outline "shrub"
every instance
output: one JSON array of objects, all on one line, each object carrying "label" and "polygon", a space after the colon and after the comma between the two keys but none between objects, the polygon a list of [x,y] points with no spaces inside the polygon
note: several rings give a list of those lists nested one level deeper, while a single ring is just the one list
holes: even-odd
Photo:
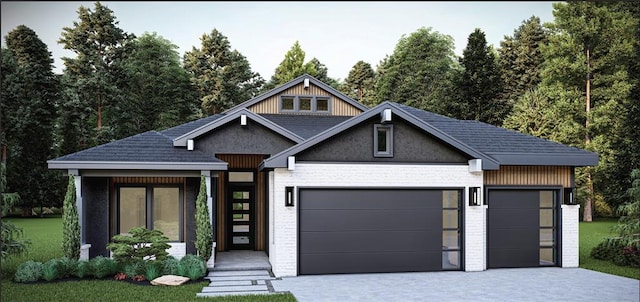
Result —
[{"label": "shrub", "polygon": [[115,274],[117,271],[117,266],[116,262],[112,259],[107,257],[102,256],[98,256],[91,259],[89,262],[91,269],[95,278],[99,278],[99,279]]},{"label": "shrub", "polygon": [[30,260],[18,265],[14,278],[15,281],[23,283],[26,282],[33,282],[37,281],[41,279],[43,274],[43,265],[41,262],[37,262],[32,260]]},{"label": "shrub", "polygon": [[178,269],[178,275],[190,278],[192,280],[197,280],[205,276],[207,269],[205,263],[200,256],[196,256],[191,254],[188,254],[180,259]]},{"label": "shrub", "polygon": [[116,262],[123,263],[131,263],[146,260],[164,260],[169,255],[166,251],[170,246],[168,243],[169,239],[159,230],[150,230],[140,227],[135,227],[129,230],[129,234],[120,234],[112,237],[112,242],[107,245],[107,249],[111,251]]},{"label": "shrub", "polygon": [[70,276],[75,275],[79,261],[74,259],[72,259],[65,257],[61,257],[58,261],[58,270],[59,278],[65,278]]},{"label": "shrub", "polygon": [[617,265],[621,266],[640,267],[640,252],[636,246],[625,246],[621,239],[617,237],[615,238],[607,238],[591,250],[591,257],[597,259],[610,261]]},{"label": "shrub", "polygon": [[145,271],[145,262],[141,260],[137,260],[139,261],[134,261],[124,264],[123,271],[127,276],[131,276],[132,277],[138,275],[143,275]]},{"label": "shrub", "polygon": [[211,257],[213,240],[212,227],[207,203],[206,188],[206,178],[202,175],[199,192],[196,201],[196,213],[195,217],[196,223],[196,240],[195,245],[197,254],[206,261]]},{"label": "shrub", "polygon": [[162,261],[148,261],[145,265],[145,271],[144,275],[147,280],[153,280],[157,278],[162,275],[163,269],[163,265]]},{"label": "shrub", "polygon": [[172,256],[170,256],[164,261],[163,266],[163,274],[166,275],[176,275],[178,274],[179,260]]},{"label": "shrub", "polygon": [[590,254],[593,258],[602,260],[613,261],[617,256],[619,252],[623,247],[618,240],[611,238],[607,238],[609,239],[604,240],[592,249]]},{"label": "shrub", "polygon": [[44,263],[43,266],[43,271],[42,276],[45,281],[52,281],[52,280],[60,278],[59,269],[59,267],[60,263],[58,259],[50,259],[50,260]]},{"label": "shrub", "polygon": [[70,174],[67,190],[63,203],[63,214],[62,218],[63,226],[63,237],[62,248],[64,256],[65,256],[71,259],[79,259],[80,253],[80,230],[78,214],[76,202],[76,188],[73,174]]},{"label": "shrub", "polygon": [[74,275],[78,277],[78,278],[82,278],[86,277],[91,276],[91,268],[88,261],[78,261],[76,268],[74,271]]}]

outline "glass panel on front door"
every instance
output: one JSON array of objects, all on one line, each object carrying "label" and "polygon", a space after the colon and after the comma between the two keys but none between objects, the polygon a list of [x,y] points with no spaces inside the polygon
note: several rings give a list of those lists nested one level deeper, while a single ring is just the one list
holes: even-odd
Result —
[{"label": "glass panel on front door", "polygon": [[251,187],[229,186],[229,195],[228,205],[230,221],[228,231],[229,229],[229,239],[230,249],[253,249],[253,219],[252,219],[254,207],[253,192],[253,188]]}]

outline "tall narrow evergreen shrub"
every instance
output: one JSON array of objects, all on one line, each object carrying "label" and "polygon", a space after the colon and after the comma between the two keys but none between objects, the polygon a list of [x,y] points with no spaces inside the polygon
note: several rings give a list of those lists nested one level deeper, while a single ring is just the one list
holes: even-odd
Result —
[{"label": "tall narrow evergreen shrub", "polygon": [[213,235],[208,206],[207,205],[206,180],[204,176],[201,176],[201,180],[199,192],[196,201],[196,213],[195,217],[196,221],[196,241],[195,246],[197,251],[197,255],[201,256],[206,261],[210,258],[212,253]]},{"label": "tall narrow evergreen shrub", "polygon": [[76,188],[73,174],[70,174],[67,190],[63,204],[63,238],[62,245],[63,255],[70,259],[78,260],[80,255],[80,229],[77,206],[76,203]]}]

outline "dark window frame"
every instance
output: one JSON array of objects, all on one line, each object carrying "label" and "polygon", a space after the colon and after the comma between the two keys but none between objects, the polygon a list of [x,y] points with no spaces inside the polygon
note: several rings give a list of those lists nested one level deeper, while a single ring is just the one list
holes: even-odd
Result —
[{"label": "dark window frame", "polygon": [[[278,104],[279,112],[286,113],[305,113],[326,114],[330,114],[332,109],[332,99],[330,96],[310,95],[281,95],[278,100]],[[310,99],[310,109],[306,110],[300,109],[300,99]],[[284,99],[293,99],[293,109],[285,109],[283,105],[284,105]],[[327,102],[327,110],[318,110],[317,104],[319,100]]]},{"label": "dark window frame", "polygon": [[[373,133],[373,138],[374,142],[373,147],[373,157],[393,157],[394,152],[393,151],[394,147],[393,138],[393,124],[374,124]],[[386,151],[379,151],[379,144],[378,133],[380,129],[384,129],[386,133]]]},{"label": "dark window frame", "polygon": [[[453,191],[457,192],[457,207],[442,207],[443,215],[447,211],[457,211],[457,227],[454,228],[450,227],[442,227],[443,236],[446,231],[457,231],[458,237],[457,248],[450,248],[443,246],[442,250],[443,258],[444,259],[446,253],[451,252],[458,252],[458,268],[445,268],[443,264],[442,271],[461,270],[463,267],[463,220],[462,222],[463,216],[462,210],[464,209],[462,201],[464,192],[459,189],[452,188],[450,189],[442,189],[442,192],[449,191]],[[443,198],[444,201],[444,195]]]},{"label": "dark window frame", "polygon": [[172,242],[176,242],[185,243],[185,232],[184,225],[185,221],[184,214],[184,194],[182,186],[175,184],[121,184],[116,186],[115,191],[116,206],[115,225],[115,230],[116,234],[121,234],[120,225],[120,188],[145,188],[145,228],[153,230],[154,212],[153,203],[153,188],[178,188],[178,221],[179,233],[177,241],[169,241]]}]

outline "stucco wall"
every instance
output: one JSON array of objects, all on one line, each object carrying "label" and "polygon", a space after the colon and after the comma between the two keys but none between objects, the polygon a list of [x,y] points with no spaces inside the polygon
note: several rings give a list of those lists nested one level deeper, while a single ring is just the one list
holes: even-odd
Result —
[{"label": "stucco wall", "polygon": [[379,124],[379,118],[376,117],[331,138],[321,144],[316,145],[295,156],[297,160],[306,161],[370,162],[437,163],[445,164],[454,163],[467,163],[469,158],[452,148],[401,120],[400,118],[396,118],[393,123],[393,157],[374,157],[374,124]]},{"label": "stucco wall", "polygon": [[[269,255],[274,274],[278,277],[297,275],[298,240],[297,227],[298,208],[297,187],[351,187],[394,188],[411,187],[464,188],[465,196],[469,186],[482,187],[482,174],[476,173],[468,173],[468,165],[429,165],[355,164],[325,164],[297,163],[293,172],[283,168],[276,169],[270,174],[271,201],[269,207],[270,230],[269,245]],[[469,270],[482,270],[484,266],[483,258],[484,252],[483,234],[484,224],[482,206],[475,209],[469,209],[467,198],[463,200],[465,216],[464,222],[466,242],[469,247],[465,248],[465,253],[473,256],[465,258],[465,267]],[[296,186],[295,207],[284,207],[285,186]]]},{"label": "stucco wall", "polygon": [[232,154],[276,154],[292,146],[294,143],[288,139],[261,125],[249,119],[246,126],[241,126],[239,118],[196,140],[194,145],[196,150],[203,150],[209,154],[227,153]]}]

